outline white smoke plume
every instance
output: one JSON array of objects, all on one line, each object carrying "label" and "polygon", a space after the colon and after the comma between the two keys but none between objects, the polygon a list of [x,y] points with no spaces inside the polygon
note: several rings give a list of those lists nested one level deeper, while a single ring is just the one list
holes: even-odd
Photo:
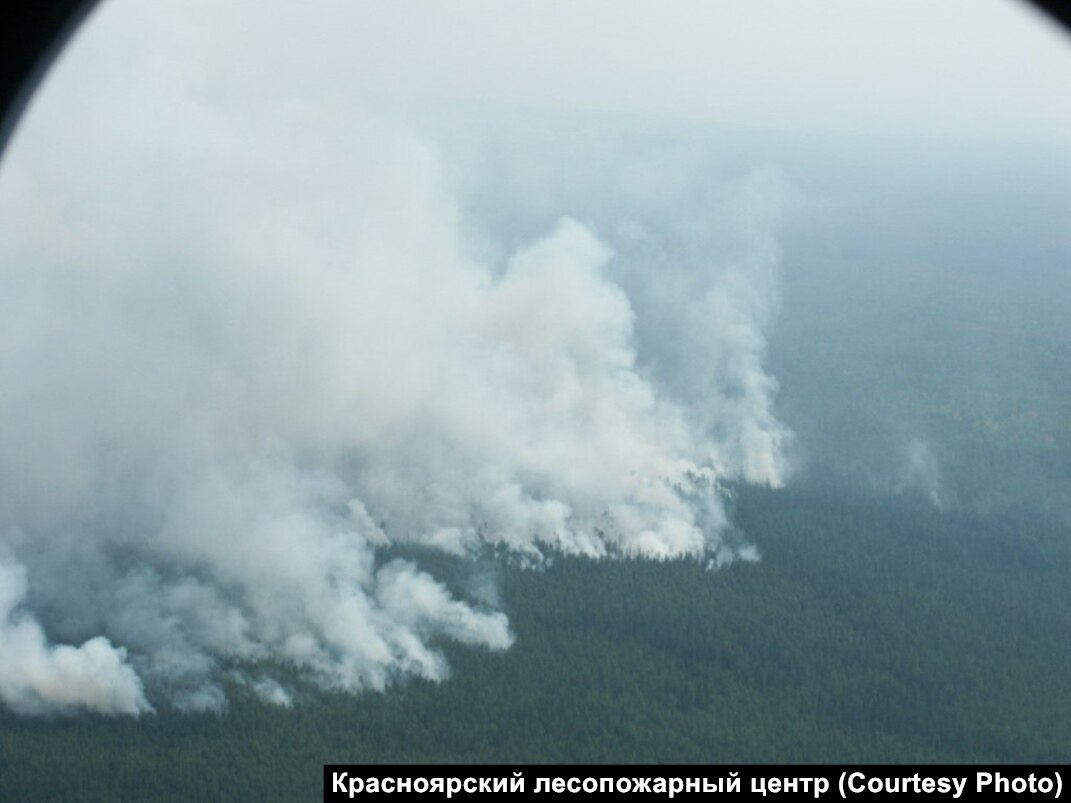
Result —
[{"label": "white smoke plume", "polygon": [[26,590],[25,568],[15,563],[0,563],[0,699],[16,712],[35,715],[91,711],[106,714],[138,714],[151,709],[145,698],[140,679],[125,661],[125,649],[113,647],[107,638],[96,636],[78,647],[49,644],[40,626],[28,612],[18,610]]},{"label": "white smoke plume", "polygon": [[903,460],[894,487],[896,494],[918,494],[938,510],[944,510],[950,503],[949,495],[946,489],[939,460],[930,443],[916,436],[910,440],[905,451]]},{"label": "white smoke plume", "polygon": [[[411,561],[384,555],[392,543],[470,556],[493,544],[535,562],[545,553],[754,561],[756,550],[733,539],[723,504],[723,482],[732,479],[780,485],[788,433],[772,415],[775,382],[762,369],[764,327],[775,311],[775,250],[763,245],[727,267],[658,267],[658,277],[637,278],[645,249],[622,254],[590,227],[564,215],[538,238],[501,260],[489,258],[453,199],[435,145],[347,105],[285,92],[249,99],[240,80],[204,85],[201,61],[167,57],[185,40],[164,24],[138,45],[143,70],[126,60],[129,31],[104,19],[46,90],[0,170],[0,547],[11,556],[0,567],[0,699],[15,711],[34,714],[83,710],[138,715],[156,699],[186,710],[222,710],[226,702],[222,678],[234,678],[270,704],[291,705],[290,677],[339,690],[385,689],[396,677],[446,678],[449,669],[436,645],[445,639],[494,650],[508,649],[514,637],[492,594],[462,600]],[[736,200],[764,191],[762,176],[733,191]]]}]

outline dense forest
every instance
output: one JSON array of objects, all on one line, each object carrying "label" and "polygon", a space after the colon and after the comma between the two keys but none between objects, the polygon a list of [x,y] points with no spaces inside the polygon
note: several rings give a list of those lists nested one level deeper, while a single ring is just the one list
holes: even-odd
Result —
[{"label": "dense forest", "polygon": [[[85,718],[42,721],[4,715],[0,720],[0,799],[187,799],[274,800],[317,799],[324,762],[1066,762],[1071,741],[1071,684],[1066,683],[1071,657],[1071,533],[1060,523],[943,512],[814,488],[781,492],[741,489],[736,498],[736,520],[765,553],[760,563],[710,571],[695,563],[559,559],[541,571],[499,565],[500,599],[519,637],[514,648],[501,655],[449,648],[455,676],[441,685],[411,682],[386,694],[348,696],[309,692],[290,710],[267,707],[232,689],[230,710],[222,717],[181,715],[165,710],[137,721]],[[453,566],[457,587],[464,588],[471,564]]]}]

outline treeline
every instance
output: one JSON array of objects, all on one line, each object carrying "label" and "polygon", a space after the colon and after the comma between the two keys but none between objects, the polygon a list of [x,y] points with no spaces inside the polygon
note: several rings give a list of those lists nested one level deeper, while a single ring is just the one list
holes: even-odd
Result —
[{"label": "treeline", "polygon": [[[136,721],[88,718],[41,721],[0,714],[0,800],[319,800],[322,764],[374,762],[1066,762],[1071,756],[1071,685],[1067,681],[1071,647],[1071,532],[1057,523],[982,517],[831,494],[743,489],[737,497],[735,519],[762,551],[763,561],[711,572],[694,562],[556,560],[540,572],[499,565],[500,593],[519,640],[506,654],[495,655],[447,646],[455,676],[441,685],[411,682],[386,693],[355,697],[306,691],[292,710],[264,707],[235,687],[226,716],[184,716],[168,711]],[[462,591],[469,565],[442,563],[435,571],[451,573]]]}]

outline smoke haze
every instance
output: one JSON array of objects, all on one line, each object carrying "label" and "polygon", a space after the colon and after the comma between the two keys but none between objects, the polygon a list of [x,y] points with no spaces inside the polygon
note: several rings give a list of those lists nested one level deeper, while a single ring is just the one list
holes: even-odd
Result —
[{"label": "smoke haze", "polygon": [[[765,335],[777,308],[775,222],[785,187],[769,169],[728,181],[690,217],[661,210],[678,228],[621,219],[607,232],[564,205],[520,244],[470,215],[436,142],[349,101],[343,106],[285,91],[248,101],[240,79],[205,88],[199,65],[183,59],[186,29],[138,45],[145,73],[110,56],[131,32],[101,23],[74,56],[89,66],[80,73],[61,69],[10,148],[0,184],[0,677],[0,700],[19,713],[141,714],[164,702],[185,710],[223,710],[227,676],[274,705],[291,705],[290,678],[341,691],[382,690],[399,677],[446,678],[442,641],[506,650],[515,638],[490,589],[461,598],[395,548],[435,550],[467,558],[497,548],[536,564],[551,554],[662,559],[689,556],[717,565],[758,557],[728,521],[724,485],[735,480],[779,486],[786,476],[789,433],[773,413],[776,382],[764,369]],[[732,232],[733,254],[714,255],[707,241],[722,225]],[[695,189],[686,183],[662,197],[675,205]],[[717,210],[737,210],[726,222],[703,224]],[[544,156],[546,171],[568,167]]]}]

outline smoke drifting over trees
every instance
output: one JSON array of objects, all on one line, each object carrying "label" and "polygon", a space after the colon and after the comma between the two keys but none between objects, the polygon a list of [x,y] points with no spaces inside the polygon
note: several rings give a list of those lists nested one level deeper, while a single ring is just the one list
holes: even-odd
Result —
[{"label": "smoke drifting over trees", "polygon": [[[446,678],[442,639],[502,651],[514,641],[506,615],[485,602],[462,599],[410,559],[385,554],[392,545],[474,557],[493,547],[538,564],[547,555],[694,557],[716,565],[758,557],[728,520],[723,483],[738,480],[778,487],[786,477],[788,432],[772,411],[777,384],[764,367],[765,329],[777,310],[775,215],[785,191],[775,173],[762,171],[724,183],[702,213],[736,210],[728,222],[697,226],[693,181],[666,193],[656,219],[685,221],[676,230],[622,219],[609,232],[574,216],[597,213],[566,207],[525,243],[509,243],[464,203],[435,140],[346,101],[278,89],[269,98],[245,93],[248,74],[208,83],[183,31],[154,30],[138,64],[114,61],[130,31],[104,18],[60,69],[9,151],[0,185],[0,675],[0,699],[15,712],[141,714],[162,703],[189,710],[221,710],[224,671],[273,704],[288,705],[293,697],[272,666],[315,686],[352,691],[383,689],[398,677]],[[720,225],[732,233],[733,254],[713,255],[704,240]],[[569,170],[546,152],[541,170]],[[481,202],[508,207],[508,193]]]}]

